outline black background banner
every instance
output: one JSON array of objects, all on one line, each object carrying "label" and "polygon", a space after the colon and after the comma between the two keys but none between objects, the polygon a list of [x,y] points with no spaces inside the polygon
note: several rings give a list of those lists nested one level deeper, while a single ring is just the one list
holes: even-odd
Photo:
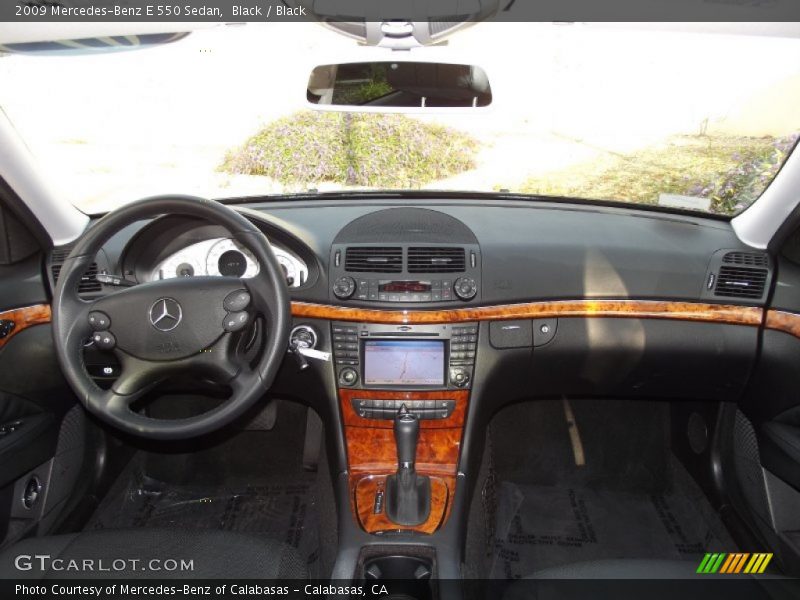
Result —
[{"label": "black background banner", "polygon": [[682,21],[775,22],[800,21],[800,1],[795,0],[242,0],[3,0],[0,4],[0,20],[15,22],[161,21],[236,22],[285,22],[320,19],[339,21],[463,21],[487,19],[494,21],[612,21]]},{"label": "black background banner", "polygon": [[648,600],[763,600],[792,599],[800,597],[800,579],[756,578],[744,575],[720,576],[699,576],[690,579],[672,580],[619,580],[609,579],[587,580],[434,580],[431,584],[411,581],[354,582],[350,581],[246,580],[215,580],[191,579],[146,580],[99,579],[0,580],[0,596],[4,599],[35,598],[49,600],[82,600],[86,599],[135,600],[199,598],[228,599],[253,599],[278,598],[290,600],[320,598],[376,599],[397,598],[424,600],[446,600],[450,598],[521,600],[531,598],[539,600],[608,600],[644,598]]}]

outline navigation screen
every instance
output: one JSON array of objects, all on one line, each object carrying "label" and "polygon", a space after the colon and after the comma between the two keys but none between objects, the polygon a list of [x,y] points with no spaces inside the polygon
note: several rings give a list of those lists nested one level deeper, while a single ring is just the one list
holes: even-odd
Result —
[{"label": "navigation screen", "polygon": [[444,385],[444,341],[392,340],[372,340],[365,343],[364,380],[365,385]]}]

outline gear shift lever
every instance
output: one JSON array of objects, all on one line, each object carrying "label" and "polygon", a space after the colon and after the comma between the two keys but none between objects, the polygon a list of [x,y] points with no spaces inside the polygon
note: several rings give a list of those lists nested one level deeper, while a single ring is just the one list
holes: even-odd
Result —
[{"label": "gear shift lever", "polygon": [[419,420],[417,415],[408,412],[404,404],[395,416],[394,429],[398,460],[398,468],[396,474],[388,477],[386,484],[386,513],[389,519],[398,524],[409,526],[419,525],[427,520],[430,513],[430,479],[426,476],[418,476],[415,470],[415,462],[419,433]]},{"label": "gear shift lever", "polygon": [[404,404],[398,412],[394,421],[394,433],[397,449],[398,465],[398,469],[409,469],[414,473],[415,462],[419,433],[419,421],[417,416],[408,412]]}]

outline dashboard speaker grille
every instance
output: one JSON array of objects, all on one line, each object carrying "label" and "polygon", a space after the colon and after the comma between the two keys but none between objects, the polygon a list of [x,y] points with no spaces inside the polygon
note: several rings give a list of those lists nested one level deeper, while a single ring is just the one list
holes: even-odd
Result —
[{"label": "dashboard speaker grille", "polygon": [[410,247],[408,250],[408,262],[407,269],[409,273],[457,273],[464,272],[465,268],[465,252],[464,248],[454,247]]},{"label": "dashboard speaker grille", "polygon": [[352,272],[397,273],[402,272],[403,266],[403,252],[401,247],[366,247],[347,247],[345,254],[345,271]]}]

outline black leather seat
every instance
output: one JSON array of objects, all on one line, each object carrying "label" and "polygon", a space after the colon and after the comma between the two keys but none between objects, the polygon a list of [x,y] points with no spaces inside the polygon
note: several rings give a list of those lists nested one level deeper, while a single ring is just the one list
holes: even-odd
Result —
[{"label": "black leather seat", "polygon": [[[35,579],[112,577],[157,579],[164,578],[257,578],[262,579],[307,577],[306,565],[294,548],[276,541],[247,534],[213,530],[192,530],[138,529],[134,530],[104,530],[26,539],[7,548],[0,556],[0,579],[27,578]],[[181,560],[188,566],[181,570]]]}]

